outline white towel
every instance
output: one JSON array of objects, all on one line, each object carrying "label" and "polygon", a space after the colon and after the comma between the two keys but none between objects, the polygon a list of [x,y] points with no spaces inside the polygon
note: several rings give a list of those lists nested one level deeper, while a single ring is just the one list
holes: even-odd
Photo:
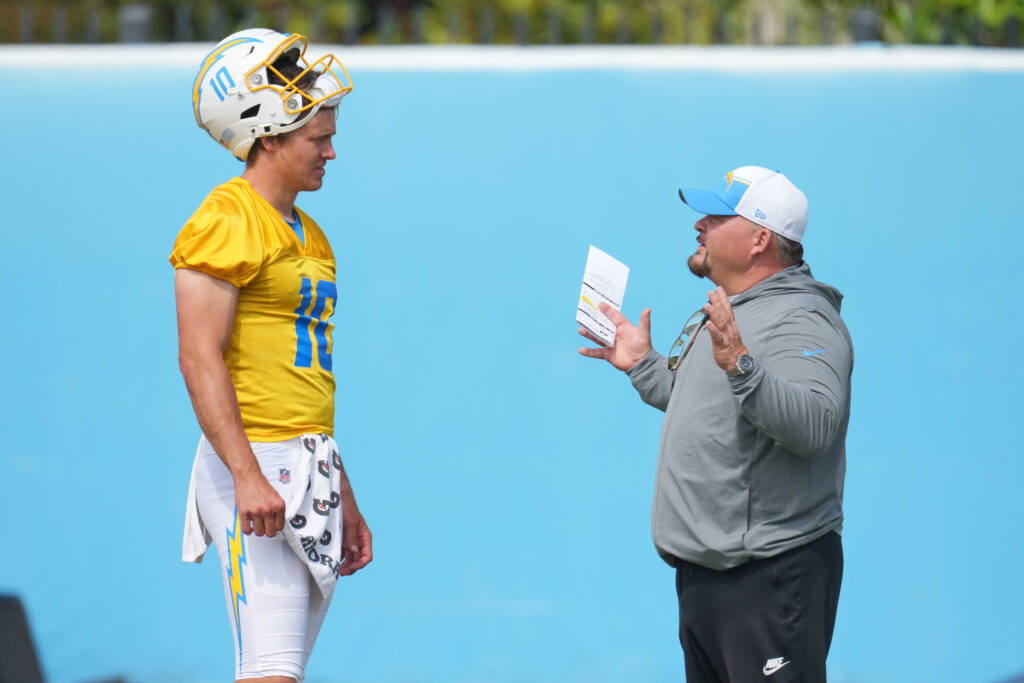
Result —
[{"label": "white towel", "polygon": [[[290,547],[305,563],[318,586],[325,601],[330,602],[337,579],[342,550],[341,538],[342,518],[340,495],[340,475],[342,462],[334,439],[326,434],[305,434],[296,439],[298,452],[295,458],[290,500],[286,500],[284,536]],[[188,494],[183,542],[182,559],[188,562],[201,562],[212,540],[198,509],[194,463]],[[205,444],[205,439],[201,439],[196,460]]]},{"label": "white towel", "polygon": [[329,603],[338,578],[342,552],[342,519],[340,493],[340,475],[342,462],[334,439],[326,434],[305,434],[300,438],[304,453],[298,458],[296,483],[307,481],[307,487],[294,486],[292,501],[286,501],[284,534],[290,546],[305,561],[325,600]]},{"label": "white towel", "polygon": [[200,438],[193,464],[187,497],[185,521],[183,539],[182,560],[186,562],[201,563],[206,552],[212,540],[211,536],[200,515],[196,487],[196,466],[199,461],[201,451],[206,443],[205,436]]}]

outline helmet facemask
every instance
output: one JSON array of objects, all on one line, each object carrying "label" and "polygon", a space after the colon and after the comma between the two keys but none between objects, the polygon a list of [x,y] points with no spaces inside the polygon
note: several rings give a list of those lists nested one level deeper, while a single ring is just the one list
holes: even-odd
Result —
[{"label": "helmet facemask", "polygon": [[[286,114],[297,117],[292,123],[277,127],[277,132],[285,132],[298,128],[315,113],[320,106],[336,106],[352,88],[350,77],[342,64],[330,53],[309,64],[305,58],[306,40],[301,35],[293,34],[284,41],[262,62],[251,69],[246,75],[246,82],[252,92],[269,89],[278,93]],[[344,81],[339,77],[335,70],[344,75]]]}]

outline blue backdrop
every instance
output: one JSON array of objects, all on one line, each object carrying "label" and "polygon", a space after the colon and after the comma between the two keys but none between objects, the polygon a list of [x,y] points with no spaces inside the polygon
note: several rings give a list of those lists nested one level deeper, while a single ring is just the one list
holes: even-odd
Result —
[{"label": "blue backdrop", "polygon": [[[817,276],[841,289],[857,352],[848,457],[844,580],[829,680],[848,682],[997,682],[1024,670],[1019,499],[1024,463],[1015,425],[1022,315],[1013,290],[1019,259],[1024,55],[1014,69],[921,68],[719,70],[715,68],[425,69],[418,65],[358,69],[353,55],[355,91],[344,103],[325,188],[298,201],[324,227],[337,253],[340,312],[334,317],[338,439],[359,501],[376,537],[372,566],[342,582],[310,665],[309,682],[606,682],[682,680],[672,572],[652,550],[648,516],[661,414],[641,403],[620,372],[579,356],[574,311],[588,245],[595,244],[632,267],[623,311],[634,320],[650,305],[655,343],[664,350],[710,286],[686,272],[697,217],[675,195],[680,183],[710,185],[727,170],[748,163],[781,168],[811,198],[806,257]],[[0,52],[0,77],[11,90],[0,189],[8,214],[0,305],[4,434],[0,503],[8,530],[0,571],[0,591],[22,596],[49,680],[76,683],[118,674],[137,682],[229,680],[232,648],[216,562],[188,566],[178,561],[185,494],[198,431],[177,366],[170,248],[177,231],[207,192],[242,168],[196,127],[188,105],[194,62],[136,66],[77,60],[67,68],[25,66]]]}]

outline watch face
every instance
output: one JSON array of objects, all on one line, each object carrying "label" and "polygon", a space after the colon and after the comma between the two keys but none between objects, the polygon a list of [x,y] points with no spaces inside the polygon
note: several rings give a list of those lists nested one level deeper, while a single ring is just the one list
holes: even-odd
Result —
[{"label": "watch face", "polygon": [[737,358],[737,365],[743,373],[748,373],[752,371],[754,367],[754,360],[750,355],[742,354]]}]

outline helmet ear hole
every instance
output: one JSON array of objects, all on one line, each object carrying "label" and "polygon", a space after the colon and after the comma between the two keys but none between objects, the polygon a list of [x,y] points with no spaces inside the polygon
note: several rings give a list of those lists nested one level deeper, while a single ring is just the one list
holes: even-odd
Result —
[{"label": "helmet ear hole", "polygon": [[243,120],[257,117],[260,109],[260,103],[240,113],[240,120]]}]

